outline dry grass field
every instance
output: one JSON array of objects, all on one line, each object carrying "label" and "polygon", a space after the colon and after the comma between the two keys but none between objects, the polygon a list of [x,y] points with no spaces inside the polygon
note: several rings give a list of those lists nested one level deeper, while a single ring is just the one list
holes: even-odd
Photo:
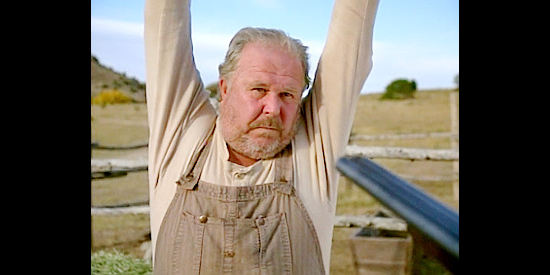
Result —
[{"label": "dry grass field", "polygon": [[[351,134],[363,135],[444,132],[451,132],[449,95],[453,90],[417,91],[416,98],[396,101],[387,100],[383,101],[378,100],[379,94],[361,95]],[[147,142],[148,131],[147,126],[147,110],[144,103],[131,103],[133,104],[108,105],[104,107],[92,105],[91,110],[92,119],[91,124],[92,134],[91,141],[104,145],[127,145]],[[92,216],[92,251],[116,249],[141,258],[144,252],[139,248],[142,243],[149,240],[149,219],[147,215],[121,215],[117,216]],[[92,192],[92,206],[99,206],[148,201],[147,172],[131,172],[126,176],[93,180],[91,184]],[[345,178],[341,176],[337,208],[337,215],[374,213],[382,206],[367,193]],[[453,175],[452,161],[415,161],[388,159],[374,159],[372,160],[399,175],[416,176],[442,176],[449,177]],[[336,228],[334,232],[331,266],[331,274],[354,274],[354,269],[348,239],[359,228]],[[358,141],[354,144],[366,146],[389,146],[434,149],[450,149],[451,145],[449,138],[426,138],[424,139],[412,139],[364,141]],[[454,201],[452,181],[421,181],[414,180],[410,182],[458,211],[458,201]],[[147,155],[147,148],[128,150],[103,150],[93,149],[92,158],[129,158]],[[416,259],[415,264],[423,259]]]}]

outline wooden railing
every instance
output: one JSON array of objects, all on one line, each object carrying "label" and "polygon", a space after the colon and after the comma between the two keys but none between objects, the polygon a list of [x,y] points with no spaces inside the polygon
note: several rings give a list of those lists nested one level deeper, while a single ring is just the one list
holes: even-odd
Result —
[{"label": "wooden railing", "polygon": [[[368,158],[380,158],[410,160],[439,161],[453,161],[453,175],[445,177],[435,176],[426,176],[420,177],[416,176],[400,175],[400,177],[406,180],[441,181],[453,181],[453,191],[454,199],[458,202],[458,165],[459,161],[458,140],[458,123],[457,92],[450,93],[451,123],[451,132],[419,133],[392,134],[376,135],[354,135],[350,137],[350,142],[362,140],[405,139],[436,138],[449,138],[451,141],[451,149],[430,149],[395,147],[384,147],[362,146],[351,144],[346,147],[345,156],[358,156]],[[134,159],[91,159],[91,178],[95,179],[116,176],[121,176],[125,175],[129,172],[146,171],[148,167],[147,158]],[[110,207],[92,207],[91,211],[92,215],[140,214],[149,214],[149,209],[147,205],[134,205],[132,206]],[[361,216],[337,216],[335,226],[359,226],[377,220],[371,217]],[[95,149],[114,150],[127,150],[147,147],[148,143],[142,143],[124,146],[102,145],[94,142],[91,147]]]}]

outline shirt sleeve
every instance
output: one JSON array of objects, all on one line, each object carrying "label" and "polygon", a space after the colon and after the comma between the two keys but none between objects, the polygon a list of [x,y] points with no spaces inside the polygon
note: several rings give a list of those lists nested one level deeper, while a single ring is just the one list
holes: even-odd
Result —
[{"label": "shirt sleeve", "polygon": [[375,17],[378,5],[378,0],[336,0],[333,9],[325,46],[322,52],[310,92],[303,102],[303,113],[312,159],[312,169],[320,183],[318,197],[335,201],[337,186],[335,164],[338,158],[344,154],[353,122],[358,98],[363,85],[372,68],[372,40]]},{"label": "shirt sleeve", "polygon": [[148,112],[149,134],[149,183],[152,190],[156,189],[160,178],[174,156],[177,145],[187,144],[191,153],[194,148],[193,144],[197,143],[207,134],[208,128],[203,125],[211,125],[215,120],[216,113],[208,100],[208,94],[205,89],[194,62],[191,35],[190,0],[147,0],[145,4],[144,21],[144,34],[146,65],[146,95]]}]

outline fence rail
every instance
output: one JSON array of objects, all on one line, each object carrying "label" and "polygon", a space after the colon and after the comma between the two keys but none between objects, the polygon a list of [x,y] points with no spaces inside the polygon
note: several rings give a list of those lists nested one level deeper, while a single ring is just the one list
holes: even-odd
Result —
[{"label": "fence rail", "polygon": [[430,160],[451,161],[460,159],[458,150],[440,149],[423,149],[399,147],[369,147],[354,145],[348,145],[346,148],[346,156],[354,156],[370,158],[386,158],[412,160]]},{"label": "fence rail", "polygon": [[148,169],[148,160],[145,158],[139,158],[135,159],[91,159],[91,173],[114,172],[119,172],[124,171],[128,172],[137,171],[143,171]]},{"label": "fence rail", "polygon": [[148,143],[142,143],[127,145],[106,145],[100,144],[96,142],[92,142],[91,144],[91,148],[95,149],[112,150],[125,150],[136,149],[141,148],[148,147]]},{"label": "fence rail", "polygon": [[[437,138],[449,138],[455,140],[459,140],[459,134],[452,132],[432,132],[430,133],[414,133],[392,134],[368,135],[351,135],[349,141],[351,142],[363,140],[367,141],[382,140],[414,139]],[[92,142],[90,146],[94,149],[111,150],[125,150],[143,148],[148,146],[147,142],[128,145],[110,145],[100,144],[97,142]]]},{"label": "fence rail", "polygon": [[109,215],[133,214],[149,214],[150,210],[150,208],[147,204],[143,206],[134,206],[118,207],[114,208],[108,207],[91,207],[91,215],[96,215],[100,216]]},{"label": "fence rail", "polygon": [[[349,141],[352,142],[362,140],[370,141],[377,140],[385,140],[390,139],[394,140],[399,139],[413,139],[436,138],[449,138],[458,141],[459,137],[457,133],[449,132],[433,132],[431,133],[415,133],[393,134],[369,135],[351,135]],[[148,147],[148,142],[129,145],[110,145],[100,144],[96,142],[92,142],[90,146],[94,149],[111,150],[127,150]]]},{"label": "fence rail", "polygon": [[[371,158],[387,158],[411,160],[425,160],[448,161],[456,161],[460,158],[458,150],[434,149],[402,148],[404,147],[369,147],[354,145],[348,145],[345,154],[347,156],[357,156]],[[91,159],[91,169],[92,173],[123,172],[142,171],[147,170],[148,163],[146,158],[140,158],[136,159]]]},{"label": "fence rail", "polygon": [[366,140],[367,141],[393,139],[391,140],[400,139],[413,139],[436,138],[449,138],[458,140],[459,137],[458,134],[450,132],[433,132],[431,133],[416,133],[394,134],[370,135],[353,135],[350,137],[350,141]]},{"label": "fence rail", "polygon": [[[407,231],[407,223],[402,219],[391,217],[383,217],[364,215],[339,215],[335,217],[334,223],[334,227],[372,227],[378,229],[401,231]],[[138,215],[142,214],[149,215],[150,207],[147,205],[140,205],[138,206],[126,206],[111,208],[113,207],[91,207],[91,215],[101,216],[110,215],[117,215],[134,214]]]}]

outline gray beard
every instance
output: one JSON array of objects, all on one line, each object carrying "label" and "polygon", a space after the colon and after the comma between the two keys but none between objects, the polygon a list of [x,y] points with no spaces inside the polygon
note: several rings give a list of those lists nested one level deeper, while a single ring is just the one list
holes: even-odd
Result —
[{"label": "gray beard", "polygon": [[298,120],[297,118],[291,130],[288,134],[282,136],[278,139],[274,140],[271,144],[265,145],[259,145],[251,139],[248,136],[245,132],[241,132],[234,136],[227,136],[225,129],[235,127],[231,122],[231,116],[227,114],[223,108],[220,108],[220,118],[222,134],[229,147],[235,151],[247,157],[254,159],[268,159],[273,157],[287,146],[295,135],[298,127]]},{"label": "gray beard", "polygon": [[[270,144],[262,146],[249,139],[247,135],[242,135],[235,140],[231,141],[226,141],[231,148],[237,152],[251,158],[256,159],[268,159],[274,157],[278,153],[284,149],[291,141],[295,134],[295,129],[289,135],[280,139],[276,140]],[[294,128],[296,128],[296,122]]]}]

